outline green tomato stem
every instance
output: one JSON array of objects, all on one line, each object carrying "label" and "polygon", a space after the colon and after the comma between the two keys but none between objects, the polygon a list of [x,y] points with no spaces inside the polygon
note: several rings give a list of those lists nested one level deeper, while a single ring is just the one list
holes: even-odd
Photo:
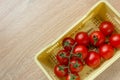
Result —
[{"label": "green tomato stem", "polygon": [[68,71],[71,75],[70,66],[70,60],[72,56],[74,47],[78,44],[76,42],[72,47],[72,48],[70,52],[70,56],[68,57],[69,61],[68,66]]}]

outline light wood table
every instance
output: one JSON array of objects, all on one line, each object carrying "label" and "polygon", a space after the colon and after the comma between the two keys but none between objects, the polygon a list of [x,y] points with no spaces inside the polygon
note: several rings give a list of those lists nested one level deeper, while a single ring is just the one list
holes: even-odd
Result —
[{"label": "light wood table", "polygon": [[[34,58],[35,54],[50,43],[54,41],[57,38],[73,24],[83,16],[95,3],[99,1],[100,0],[0,0],[0,80],[48,80],[48,79],[35,63]],[[120,59],[119,59],[110,67],[106,70],[99,76],[95,79],[98,80],[120,80]],[[120,12],[120,0],[108,0],[116,9]]]}]

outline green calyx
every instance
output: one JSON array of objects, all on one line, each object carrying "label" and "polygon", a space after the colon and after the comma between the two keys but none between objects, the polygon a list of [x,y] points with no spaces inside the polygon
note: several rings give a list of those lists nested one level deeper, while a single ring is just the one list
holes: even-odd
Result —
[{"label": "green calyx", "polygon": [[67,40],[65,43],[64,41],[64,46],[69,46],[70,44]]},{"label": "green calyx", "polygon": [[81,53],[77,53],[77,57],[82,58],[82,54]]},{"label": "green calyx", "polygon": [[75,80],[76,78],[76,76],[72,74],[70,80]]},{"label": "green calyx", "polygon": [[63,66],[59,66],[59,70],[62,71],[64,70],[64,67]]},{"label": "green calyx", "polygon": [[65,53],[61,53],[60,55],[62,58],[66,57]]},{"label": "green calyx", "polygon": [[75,68],[76,68],[80,66],[80,65],[77,60],[75,64],[73,64],[74,69]]},{"label": "green calyx", "polygon": [[95,46],[98,41],[98,39],[94,34],[93,38],[94,42],[94,44]]}]

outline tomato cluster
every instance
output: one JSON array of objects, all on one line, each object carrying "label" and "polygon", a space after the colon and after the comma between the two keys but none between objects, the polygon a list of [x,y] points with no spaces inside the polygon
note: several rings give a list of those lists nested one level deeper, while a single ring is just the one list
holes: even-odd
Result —
[{"label": "tomato cluster", "polygon": [[64,38],[63,43],[62,41],[63,49],[64,50],[61,50],[57,53],[56,58],[59,63],[54,67],[54,72],[58,78],[59,77],[62,78],[62,77],[66,77],[66,80],[80,80],[80,76],[78,74],[84,67],[84,65],[87,65],[92,68],[96,68],[100,66],[101,62],[101,58],[105,59],[106,60],[110,59],[114,54],[115,50],[116,49],[120,49],[120,34],[116,33],[114,29],[114,25],[111,22],[105,21],[100,24],[99,29],[98,31],[94,31],[89,34],[86,32],[80,32],[75,35],[75,39],[74,39],[70,37]]}]

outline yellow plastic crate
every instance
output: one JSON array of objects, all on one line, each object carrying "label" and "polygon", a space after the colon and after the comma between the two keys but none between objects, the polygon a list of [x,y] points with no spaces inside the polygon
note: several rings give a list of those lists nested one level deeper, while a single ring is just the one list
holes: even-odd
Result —
[{"label": "yellow plastic crate", "polygon": [[[102,21],[106,21],[106,20],[111,22],[115,25],[115,29],[119,34],[120,32],[120,15],[108,2],[104,0],[99,2],[95,5],[90,10],[83,18],[79,20],[69,29],[62,35],[56,40],[51,44],[49,45],[45,48],[39,52],[37,54],[35,57],[35,61],[43,71],[45,73],[49,80],[65,80],[63,79],[57,78],[54,73],[54,67],[57,63],[57,61],[55,57],[56,53],[61,49],[62,49],[62,44],[61,44],[63,39],[66,37],[70,37],[74,38],[74,37],[77,32],[84,31],[90,33],[94,30],[97,30],[99,26],[99,25]],[[120,50],[118,50],[112,58],[106,61],[103,60],[101,64],[101,66],[96,69],[93,69],[89,67],[86,64],[83,70],[79,74],[81,78],[81,80],[92,80],[105,70],[107,68],[120,57]]]}]

